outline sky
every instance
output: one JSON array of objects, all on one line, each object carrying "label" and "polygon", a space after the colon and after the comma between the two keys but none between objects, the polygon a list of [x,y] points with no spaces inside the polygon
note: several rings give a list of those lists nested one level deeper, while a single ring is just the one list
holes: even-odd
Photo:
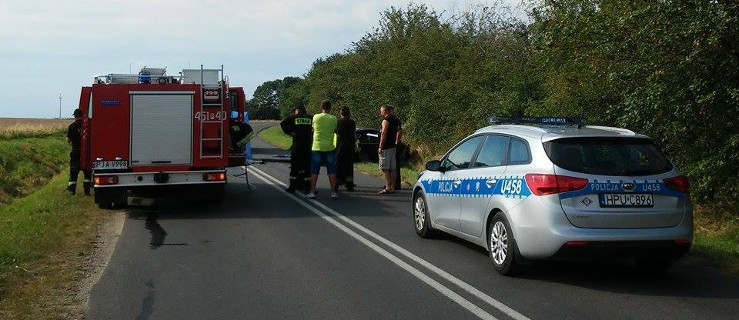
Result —
[{"label": "sky", "polygon": [[[222,66],[231,86],[242,86],[249,99],[256,88],[264,82],[291,76],[303,77],[309,70],[315,60],[351,49],[351,45],[378,26],[382,12],[392,7],[406,9],[411,0],[159,0],[155,1],[127,0],[92,1],[88,0],[0,0],[0,118],[60,118],[69,118],[78,104],[81,87],[91,85],[96,75],[139,73],[142,67],[166,68],[168,75],[177,75],[182,69],[195,68],[218,69]],[[423,4],[446,17],[471,5],[495,2],[480,0],[415,0],[415,4]]]}]

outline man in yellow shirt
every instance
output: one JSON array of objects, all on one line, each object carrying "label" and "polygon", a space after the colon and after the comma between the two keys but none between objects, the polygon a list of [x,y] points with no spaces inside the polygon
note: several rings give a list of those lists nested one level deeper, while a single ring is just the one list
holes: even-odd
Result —
[{"label": "man in yellow shirt", "polygon": [[328,100],[323,100],[320,105],[321,113],[314,115],[312,120],[313,134],[313,142],[311,151],[311,189],[307,196],[309,199],[315,199],[317,181],[321,165],[326,166],[328,176],[331,189],[331,198],[338,198],[335,188],[336,184],[336,161],[334,141],[334,135],[337,128],[338,120],[334,115],[330,114],[331,108],[331,102]]}]

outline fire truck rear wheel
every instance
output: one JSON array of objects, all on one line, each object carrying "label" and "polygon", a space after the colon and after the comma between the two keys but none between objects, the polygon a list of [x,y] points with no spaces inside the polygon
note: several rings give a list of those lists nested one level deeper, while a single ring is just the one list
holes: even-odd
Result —
[{"label": "fire truck rear wheel", "polygon": [[95,195],[95,201],[100,209],[110,209],[114,207],[125,206],[127,198],[127,194],[125,190],[107,189],[96,189],[94,193]]}]

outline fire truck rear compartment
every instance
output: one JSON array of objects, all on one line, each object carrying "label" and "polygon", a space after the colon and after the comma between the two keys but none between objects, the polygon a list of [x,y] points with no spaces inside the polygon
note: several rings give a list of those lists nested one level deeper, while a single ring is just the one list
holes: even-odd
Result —
[{"label": "fire truck rear compartment", "polygon": [[192,127],[193,117],[193,92],[131,92],[131,166],[166,164],[171,165],[192,163],[193,137]]}]

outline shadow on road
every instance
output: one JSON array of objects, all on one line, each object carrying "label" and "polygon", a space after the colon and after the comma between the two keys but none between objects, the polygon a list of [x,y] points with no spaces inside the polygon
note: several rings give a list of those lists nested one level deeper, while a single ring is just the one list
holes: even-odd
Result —
[{"label": "shadow on road", "polygon": [[[662,276],[649,275],[642,273],[631,259],[624,258],[607,261],[598,260],[584,261],[538,261],[534,263],[521,275],[516,278],[509,278],[511,283],[515,283],[518,279],[539,282],[557,283],[594,290],[607,292],[651,296],[734,299],[739,298],[739,278],[723,274],[714,269],[678,262]],[[483,248],[450,235],[440,235],[430,240],[453,242],[466,249],[474,251],[487,259],[488,252]],[[496,274],[491,265],[490,272],[495,276],[503,277]]]},{"label": "shadow on road", "polygon": [[581,262],[547,261],[534,264],[526,277],[533,280],[566,284],[590,289],[610,292],[634,294],[653,296],[662,296],[735,299],[739,298],[739,279],[710,268],[690,265],[678,262],[662,276],[647,275],[640,272],[633,261],[623,259],[616,261],[587,261]]}]

